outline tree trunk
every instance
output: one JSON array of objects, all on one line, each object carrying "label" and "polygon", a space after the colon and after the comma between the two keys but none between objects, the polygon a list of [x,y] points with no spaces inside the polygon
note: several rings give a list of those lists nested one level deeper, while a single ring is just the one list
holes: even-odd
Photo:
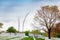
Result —
[{"label": "tree trunk", "polygon": [[48,38],[51,39],[51,35],[50,34],[51,30],[49,28],[48,33]]}]

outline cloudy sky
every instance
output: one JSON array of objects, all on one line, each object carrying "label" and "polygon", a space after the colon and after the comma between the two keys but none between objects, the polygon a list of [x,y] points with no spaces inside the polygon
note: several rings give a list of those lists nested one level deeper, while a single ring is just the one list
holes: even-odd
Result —
[{"label": "cloudy sky", "polygon": [[22,24],[23,20],[25,17],[28,12],[29,14],[26,19],[25,22],[24,26],[24,30],[32,30],[33,28],[31,25],[33,18],[33,17],[36,12],[41,6],[48,5],[57,5],[60,9],[60,1],[58,0],[0,0],[0,22],[2,22],[4,24],[2,30],[6,30],[8,27],[13,26],[18,30],[18,17],[19,15],[20,25],[20,31],[22,31]]}]

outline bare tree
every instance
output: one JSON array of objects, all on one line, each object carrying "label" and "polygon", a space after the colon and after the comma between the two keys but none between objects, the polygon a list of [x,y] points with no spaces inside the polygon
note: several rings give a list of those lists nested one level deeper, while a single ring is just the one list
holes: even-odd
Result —
[{"label": "bare tree", "polygon": [[43,27],[45,28],[43,30],[48,33],[49,40],[50,38],[51,40],[50,32],[51,34],[51,29],[56,21],[57,21],[57,17],[59,12],[58,7],[56,5],[52,6],[47,6],[49,5],[46,6],[42,6],[39,11],[38,9],[37,12],[35,16],[34,17],[34,22],[33,23],[34,27],[38,28]]}]

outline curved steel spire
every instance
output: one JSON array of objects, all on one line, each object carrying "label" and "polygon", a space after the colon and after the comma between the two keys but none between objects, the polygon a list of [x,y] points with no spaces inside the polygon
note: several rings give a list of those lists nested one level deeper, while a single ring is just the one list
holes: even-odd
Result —
[{"label": "curved steel spire", "polygon": [[24,24],[27,17],[30,13],[30,10],[26,15],[24,19],[23,20],[22,29],[22,33],[24,30]]},{"label": "curved steel spire", "polygon": [[20,31],[20,20],[18,15],[18,31]]}]

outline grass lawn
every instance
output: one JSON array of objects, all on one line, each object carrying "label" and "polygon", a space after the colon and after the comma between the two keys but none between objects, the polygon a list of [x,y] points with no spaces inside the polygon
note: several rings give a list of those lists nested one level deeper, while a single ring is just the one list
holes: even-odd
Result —
[{"label": "grass lawn", "polygon": [[26,37],[21,40],[33,40],[33,38]]},{"label": "grass lawn", "polygon": [[[18,40],[16,39],[20,40],[22,38],[20,37],[16,36],[18,37],[13,37],[11,38],[7,36],[3,36],[5,37],[0,37],[0,40]],[[25,37],[21,40],[34,40],[33,37]],[[40,38],[36,38],[36,40],[45,40],[41,38]]]},{"label": "grass lawn", "polygon": [[[21,40],[35,40],[31,37],[26,37]],[[36,38],[36,40],[45,40],[41,38],[40,38]]]},{"label": "grass lawn", "polygon": [[45,40],[41,38],[40,38],[36,38],[36,40]]}]

